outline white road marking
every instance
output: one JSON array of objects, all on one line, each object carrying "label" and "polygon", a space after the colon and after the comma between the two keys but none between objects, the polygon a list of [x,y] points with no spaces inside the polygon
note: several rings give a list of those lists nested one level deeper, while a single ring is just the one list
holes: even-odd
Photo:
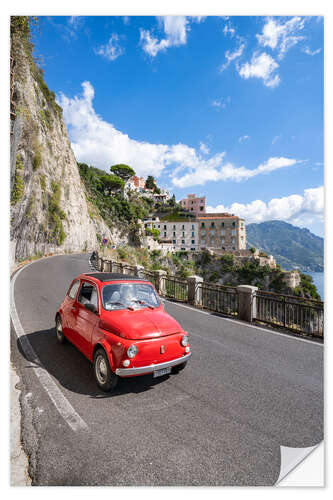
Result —
[{"label": "white road marking", "polygon": [[21,344],[22,349],[40,382],[61,416],[63,417],[67,424],[71,427],[73,431],[85,431],[89,429],[86,423],[74,409],[67,399],[63,394],[50,375],[42,365],[39,359],[27,337],[18,316],[15,304],[14,290],[15,288],[15,282],[21,271],[33,263],[29,263],[21,268],[15,275],[11,281],[11,317],[16,334]]},{"label": "white road marking", "polygon": [[[238,321],[234,319],[229,318],[221,317],[221,319],[249,328],[255,329],[259,331],[267,332],[274,335],[278,335],[290,340],[294,340],[304,342],[323,347],[324,344],[306,339],[299,338],[294,336],[279,332],[270,330],[252,325]],[[182,304],[164,299],[169,303],[203,314],[212,316],[214,313],[204,311]]]}]

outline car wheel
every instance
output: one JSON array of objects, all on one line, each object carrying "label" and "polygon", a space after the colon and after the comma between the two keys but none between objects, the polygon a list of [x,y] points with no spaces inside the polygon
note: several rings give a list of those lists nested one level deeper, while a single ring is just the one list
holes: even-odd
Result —
[{"label": "car wheel", "polygon": [[62,322],[60,316],[57,316],[56,321],[56,325],[55,330],[56,328],[56,335],[57,341],[61,344],[67,343],[66,342],[67,340],[65,336],[64,335],[62,327]]},{"label": "car wheel", "polygon": [[171,370],[173,374],[176,374],[183,370],[186,366],[187,362],[187,361],[183,363],[175,366],[171,368],[173,369]]},{"label": "car wheel", "polygon": [[103,391],[108,392],[115,388],[117,384],[118,380],[118,376],[113,373],[110,366],[106,353],[103,349],[99,349],[95,352],[94,359],[94,373],[97,384]]}]

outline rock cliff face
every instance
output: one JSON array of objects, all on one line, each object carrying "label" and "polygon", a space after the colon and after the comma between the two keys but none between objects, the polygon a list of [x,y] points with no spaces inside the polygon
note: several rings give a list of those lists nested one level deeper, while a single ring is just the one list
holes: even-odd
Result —
[{"label": "rock cliff face", "polygon": [[31,55],[31,46],[26,34],[14,27],[11,34],[11,135],[10,139],[11,223],[11,254],[12,262],[37,254],[90,251],[98,246],[98,238],[105,237],[116,243],[127,243],[127,238],[115,229],[111,232],[94,207],[89,205],[84,186],[81,181],[77,165],[70,143],[61,108],[55,102],[54,93],[49,90],[44,81],[42,73],[36,66]]}]

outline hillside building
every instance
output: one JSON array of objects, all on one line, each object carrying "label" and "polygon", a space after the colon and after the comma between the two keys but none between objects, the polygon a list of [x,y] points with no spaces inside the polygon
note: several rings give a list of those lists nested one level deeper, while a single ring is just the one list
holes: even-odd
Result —
[{"label": "hillside building", "polygon": [[177,251],[181,250],[192,251],[197,251],[205,249],[224,251],[237,251],[246,249],[246,231],[244,219],[228,214],[203,214],[191,220],[187,219],[176,221],[161,220],[157,217],[145,219],[144,224],[146,228],[152,228],[160,231],[160,240],[171,242],[170,251]]},{"label": "hillside building", "polygon": [[188,197],[181,200],[180,203],[182,207],[190,212],[194,213],[195,215],[204,214],[206,211],[206,200],[205,196],[199,197],[198,197],[194,194],[189,194],[186,196]]}]

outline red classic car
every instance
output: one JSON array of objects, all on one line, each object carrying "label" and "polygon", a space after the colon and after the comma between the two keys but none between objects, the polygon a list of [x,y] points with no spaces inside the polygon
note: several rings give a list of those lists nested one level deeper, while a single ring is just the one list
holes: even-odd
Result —
[{"label": "red classic car", "polygon": [[82,274],[74,279],[55,317],[57,340],[62,343],[69,339],[94,365],[94,372],[97,384],[103,391],[111,391],[116,385],[119,377],[131,377],[151,373],[155,377],[178,372],[184,368],[191,355],[188,336],[176,320],[166,312],[156,291],[150,282],[137,277],[111,273],[98,272],[89,274]]}]

